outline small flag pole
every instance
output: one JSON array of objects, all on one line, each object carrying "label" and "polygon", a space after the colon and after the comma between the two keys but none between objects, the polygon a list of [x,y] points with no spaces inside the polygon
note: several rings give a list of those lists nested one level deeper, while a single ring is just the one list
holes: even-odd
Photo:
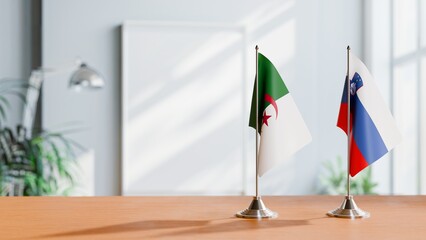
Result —
[{"label": "small flag pole", "polygon": [[349,72],[350,64],[349,66],[350,58],[350,47],[348,44],[347,49],[347,72],[346,76],[347,88],[347,99],[348,104],[347,115],[347,195],[345,196],[349,197],[350,195],[350,166],[351,162],[350,159],[351,155],[350,152],[350,148],[351,140],[350,142],[351,136],[350,137],[351,130],[350,132],[351,126],[351,101],[350,96],[351,98],[350,87]]},{"label": "small flag pole", "polygon": [[256,162],[256,198],[259,198],[259,190],[258,186],[259,178],[259,171],[258,173],[259,165],[258,155],[259,147],[259,143],[258,145],[259,139],[259,93],[258,88],[259,90],[258,73],[258,50],[259,48],[257,44],[255,48],[256,52],[256,73],[255,77],[256,87],[256,152],[255,150],[256,158],[255,156]]},{"label": "small flag pole", "polygon": [[345,198],[340,207],[328,212],[327,211],[327,215],[332,217],[347,218],[355,219],[356,218],[369,218],[370,214],[360,209],[355,202],[352,195],[350,193],[350,175],[351,153],[351,133],[352,135],[351,128],[351,99],[350,68],[350,51],[351,49],[349,45],[347,47],[347,72],[346,76],[347,98],[347,192]]},{"label": "small flag pole", "polygon": [[259,162],[258,156],[259,146],[259,94],[258,89],[259,91],[258,70],[258,52],[259,48],[257,44],[255,48],[256,52],[256,64],[255,89],[256,95],[255,93],[256,99],[256,152],[255,150],[256,158],[255,156],[256,162],[256,191],[252,201],[248,208],[244,210],[237,212],[236,216],[240,218],[254,218],[258,219],[267,218],[275,218],[279,215],[277,213],[272,211],[266,207],[261,198],[259,194]]}]

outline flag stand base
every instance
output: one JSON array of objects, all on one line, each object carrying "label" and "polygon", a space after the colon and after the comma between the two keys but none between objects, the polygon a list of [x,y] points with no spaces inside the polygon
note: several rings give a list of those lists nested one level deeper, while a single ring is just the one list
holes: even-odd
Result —
[{"label": "flag stand base", "polygon": [[237,213],[236,216],[240,218],[254,218],[258,219],[265,218],[275,218],[279,215],[275,212],[274,212],[267,208],[263,202],[260,197],[253,197],[253,199],[249,207],[246,209]]},{"label": "flag stand base", "polygon": [[357,218],[367,218],[371,215],[369,213],[360,209],[356,204],[354,200],[352,195],[348,195],[350,196],[345,196],[345,198],[340,207],[334,210],[328,212],[327,215],[331,217],[348,218],[354,219]]}]

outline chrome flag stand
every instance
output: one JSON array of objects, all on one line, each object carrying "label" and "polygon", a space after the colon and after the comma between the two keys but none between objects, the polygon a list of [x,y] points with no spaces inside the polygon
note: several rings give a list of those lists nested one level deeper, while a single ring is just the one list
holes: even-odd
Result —
[{"label": "chrome flag stand", "polygon": [[252,201],[248,208],[237,213],[236,212],[236,216],[242,218],[255,218],[259,219],[264,218],[274,218],[278,216],[278,214],[268,209],[263,202],[259,194],[258,185],[259,177],[258,170],[259,166],[258,157],[259,140],[258,123],[258,115],[259,117],[258,110],[258,81],[258,51],[259,47],[256,45],[255,50],[256,48],[256,80],[255,78],[256,86],[256,196],[254,196]]},{"label": "chrome flag stand", "polygon": [[350,118],[350,108],[351,110],[350,99],[351,93],[350,89],[349,66],[349,60],[350,48],[348,45],[347,50],[347,73],[346,77],[347,87],[348,109],[347,127],[348,144],[347,157],[348,161],[347,184],[347,194],[345,198],[340,207],[328,212],[327,215],[332,217],[349,218],[353,219],[356,218],[367,218],[371,215],[369,213],[362,210],[357,206],[354,200],[352,195],[350,195],[350,141],[351,137]]}]

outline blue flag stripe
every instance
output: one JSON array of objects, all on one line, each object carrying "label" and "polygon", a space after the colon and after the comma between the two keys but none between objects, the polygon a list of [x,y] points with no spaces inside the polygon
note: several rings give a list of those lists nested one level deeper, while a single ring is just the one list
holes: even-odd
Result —
[{"label": "blue flag stripe", "polygon": [[365,160],[370,164],[371,164],[380,158],[389,151],[388,150],[385,145],[374,123],[366,110],[357,95],[356,93],[353,102],[354,107],[353,118],[353,137]]}]

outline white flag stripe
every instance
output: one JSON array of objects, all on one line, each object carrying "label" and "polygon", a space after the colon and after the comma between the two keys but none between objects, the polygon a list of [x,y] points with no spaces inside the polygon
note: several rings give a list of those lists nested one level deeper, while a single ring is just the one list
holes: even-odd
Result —
[{"label": "white flag stripe", "polygon": [[279,112],[277,119],[273,106],[269,105],[265,110],[267,115],[271,116],[268,120],[268,127],[264,124],[262,125],[259,154],[259,176],[261,176],[280,161],[288,158],[312,140],[310,133],[293,99],[290,92],[276,101]]},{"label": "white flag stripe", "polygon": [[388,151],[394,147],[400,142],[402,137],[398,129],[393,117],[380,92],[371,74],[367,68],[362,62],[361,60],[351,53],[350,64],[350,77],[353,77],[356,71],[362,79],[363,83],[363,87],[360,88],[357,93],[360,100],[366,110],[374,123],[385,144]]}]

